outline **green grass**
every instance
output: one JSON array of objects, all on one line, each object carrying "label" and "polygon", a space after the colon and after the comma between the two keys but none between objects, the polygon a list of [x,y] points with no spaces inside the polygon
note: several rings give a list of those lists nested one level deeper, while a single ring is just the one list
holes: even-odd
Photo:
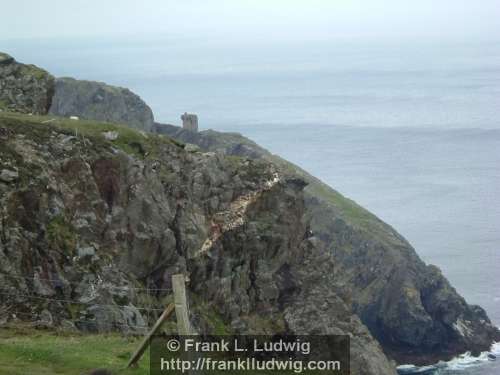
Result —
[{"label": "green grass", "polygon": [[133,375],[142,375],[149,374],[149,355],[147,351],[136,369],[124,369],[129,358],[140,342],[140,338],[127,338],[117,334],[99,335],[62,334],[54,331],[39,331],[24,327],[12,327],[10,328],[0,328],[0,375],[17,375],[34,374],[41,375],[66,374],[70,375],[87,374],[92,370],[98,368],[106,368],[114,374]]},{"label": "green grass", "polygon": [[53,218],[48,225],[46,234],[48,242],[51,247],[63,252],[66,254],[73,255],[74,250],[76,246],[76,235],[73,228],[70,223],[68,223],[62,215],[60,215]]},{"label": "green grass", "polygon": [[213,308],[203,308],[201,310],[203,319],[207,321],[212,327],[214,335],[229,335],[233,333],[230,326],[225,323],[220,315],[216,312],[215,312]]},{"label": "green grass", "polygon": [[32,75],[35,79],[42,79],[49,76],[48,72],[42,69],[37,67],[34,65],[22,65],[21,70],[22,68],[21,74],[24,76],[28,75]]},{"label": "green grass", "polygon": [[[49,134],[51,130],[56,130],[71,135],[76,135],[85,137],[91,139],[95,144],[112,145],[131,155],[141,158],[149,156],[154,156],[155,151],[161,143],[166,143],[181,148],[185,146],[167,137],[141,132],[123,125],[87,120],[72,120],[68,118],[53,116],[34,116],[10,112],[0,112],[0,125],[4,125],[16,127],[23,127],[23,133],[31,135],[33,139],[40,136],[41,140]],[[104,139],[104,132],[113,131],[118,133],[118,138],[112,141]]]},{"label": "green grass", "polygon": [[372,214],[352,200],[345,197],[341,194],[329,187],[321,183],[313,183],[309,184],[310,192],[314,195],[322,198],[342,211],[342,213],[354,223],[366,229],[367,226],[373,223],[377,218]]},{"label": "green grass", "polygon": [[[393,236],[387,236],[388,231],[393,231],[390,227],[370,212],[356,203],[356,202],[346,197],[293,163],[287,161],[276,155],[272,155],[265,158],[275,163],[285,175],[298,176],[305,180],[308,184],[305,190],[311,196],[321,201],[323,205],[314,208],[312,213],[320,218],[324,216],[322,222],[327,223],[331,222],[333,216],[341,218],[350,226],[371,234],[372,238],[382,242],[388,242]],[[327,230],[329,229],[326,227],[320,229]],[[321,221],[317,219],[317,224]]]}]

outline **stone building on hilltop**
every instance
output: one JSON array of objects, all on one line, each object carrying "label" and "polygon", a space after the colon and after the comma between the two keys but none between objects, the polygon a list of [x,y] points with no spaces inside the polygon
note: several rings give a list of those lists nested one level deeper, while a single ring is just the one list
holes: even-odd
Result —
[{"label": "stone building on hilltop", "polygon": [[199,131],[198,130],[198,119],[197,115],[193,114],[189,114],[186,112],[181,116],[182,122],[183,120],[182,128],[188,130],[195,132]]}]

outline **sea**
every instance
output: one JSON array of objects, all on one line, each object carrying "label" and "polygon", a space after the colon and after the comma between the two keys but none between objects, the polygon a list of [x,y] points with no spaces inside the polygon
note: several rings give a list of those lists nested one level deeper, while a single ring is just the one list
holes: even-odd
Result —
[{"label": "sea", "polygon": [[[482,305],[495,325],[500,323],[500,40],[352,40],[341,38],[337,40],[276,42],[263,40],[231,42],[208,39],[187,39],[165,35],[146,37],[0,40],[0,49],[16,57],[19,61],[37,64],[56,75],[101,81],[129,88],[141,96],[152,108],[158,122],[180,124],[180,115],[186,111],[198,114],[201,128],[242,133],[271,151],[297,164],[380,217],[407,238],[425,262],[439,266],[455,288],[469,303]],[[490,362],[485,355],[477,359],[465,354],[439,370],[443,374],[500,375],[500,358]],[[491,349],[500,355],[500,347]]]}]

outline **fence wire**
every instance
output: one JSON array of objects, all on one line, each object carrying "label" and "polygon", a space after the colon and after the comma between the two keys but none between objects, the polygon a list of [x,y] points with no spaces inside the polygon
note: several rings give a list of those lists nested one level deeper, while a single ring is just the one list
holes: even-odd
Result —
[{"label": "fence wire", "polygon": [[[61,283],[64,285],[69,285],[80,286],[83,284],[80,282],[71,282],[64,279],[56,279],[37,277],[28,277],[11,275],[0,272],[0,275],[6,277],[21,280],[25,280],[36,281],[34,280],[46,281],[54,283]],[[131,290],[137,291],[141,291],[146,293],[166,291],[164,292],[171,292],[171,289],[163,288],[144,288],[130,287],[126,285],[120,286],[115,286],[111,285],[106,287],[106,289]],[[96,284],[89,281],[87,285],[94,286],[98,286],[104,284],[101,282]]]}]

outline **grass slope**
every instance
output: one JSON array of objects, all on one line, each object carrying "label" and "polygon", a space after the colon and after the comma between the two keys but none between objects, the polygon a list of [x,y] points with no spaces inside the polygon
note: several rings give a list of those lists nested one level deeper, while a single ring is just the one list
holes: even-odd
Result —
[{"label": "grass slope", "polygon": [[149,374],[149,354],[147,351],[141,360],[138,368],[130,369],[124,369],[131,354],[139,344],[141,338],[128,338],[116,334],[104,335],[88,335],[61,333],[54,331],[48,331],[34,330],[26,325],[6,328],[0,328],[0,375],[24,375],[28,374],[47,375],[59,374],[64,375],[88,374],[91,370],[99,368],[106,368],[114,374],[133,375],[142,375]]},{"label": "grass slope", "polygon": [[[184,144],[165,136],[142,132],[123,125],[97,121],[81,120],[72,120],[68,118],[52,116],[46,116],[28,115],[10,112],[0,111],[0,126],[22,128],[25,133],[36,133],[34,138],[39,139],[40,143],[50,141],[47,137],[52,129],[64,132],[69,136],[76,136],[91,139],[95,145],[111,145],[116,148],[121,150],[126,153],[140,158],[153,157],[159,143],[169,143],[184,149]],[[106,140],[104,136],[105,132],[116,132],[118,136],[115,140]]]}]

